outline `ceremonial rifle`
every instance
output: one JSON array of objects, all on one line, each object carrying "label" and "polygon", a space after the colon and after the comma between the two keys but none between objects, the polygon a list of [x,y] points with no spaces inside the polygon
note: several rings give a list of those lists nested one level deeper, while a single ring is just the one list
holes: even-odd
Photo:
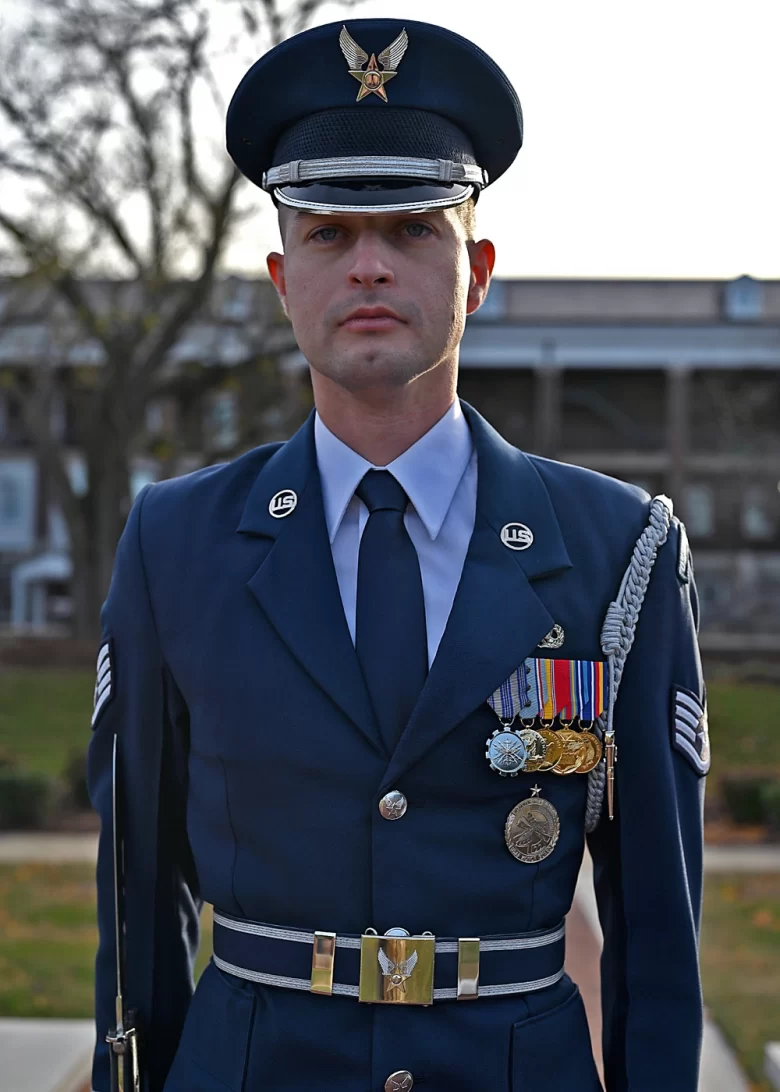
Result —
[{"label": "ceremonial rifle", "polygon": [[112,803],[116,973],[115,1027],[109,1030],[106,1040],[110,1048],[110,1092],[141,1092],[140,1044],[135,1010],[126,1010],[124,997],[126,958],[125,946],[124,869],[124,834],[123,811],[124,798],[122,794],[119,761],[118,737],[115,733],[113,743],[112,770]]}]

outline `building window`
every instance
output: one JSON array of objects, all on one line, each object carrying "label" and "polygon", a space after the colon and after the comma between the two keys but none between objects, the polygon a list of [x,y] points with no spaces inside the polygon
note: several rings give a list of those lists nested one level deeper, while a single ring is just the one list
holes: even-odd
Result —
[{"label": "building window", "polygon": [[686,528],[692,538],[707,538],[713,536],[715,532],[715,506],[714,491],[711,485],[700,483],[689,483],[684,490],[684,507]]},{"label": "building window", "polygon": [[130,474],[130,493],[131,501],[135,500],[142,489],[158,480],[158,475],[155,468],[150,464],[137,465],[132,468]]},{"label": "building window", "polygon": [[148,401],[145,410],[145,424],[147,435],[152,438],[157,439],[171,436],[176,432],[177,408],[175,400],[169,397],[161,398]]},{"label": "building window", "polygon": [[231,451],[239,442],[239,421],[237,393],[233,390],[222,390],[214,393],[208,401],[207,406],[205,423],[206,441],[208,448],[213,451]]},{"label": "building window", "polygon": [[741,510],[741,528],[743,536],[751,542],[766,542],[775,538],[778,526],[778,495],[768,487],[761,485],[749,485],[744,492]]},{"label": "building window", "polygon": [[37,489],[37,468],[33,459],[8,458],[0,461],[0,550],[23,551],[30,549],[34,544],[36,495]]},{"label": "building window", "polygon": [[81,454],[75,453],[70,453],[66,458],[66,469],[71,488],[76,496],[81,497],[86,496],[89,488],[88,471],[86,460]]},{"label": "building window", "polygon": [[748,322],[761,320],[763,311],[763,285],[758,281],[748,276],[742,276],[725,284],[723,291],[723,303],[725,319],[736,322]]},{"label": "building window", "polygon": [[493,279],[490,284],[489,290],[480,308],[470,316],[469,322],[489,321],[499,321],[505,318],[507,309],[506,288],[506,283],[500,280]]},{"label": "building window", "polygon": [[151,437],[159,437],[164,433],[165,422],[163,405],[160,400],[156,400],[148,402],[145,409],[145,422],[147,434]]},{"label": "building window", "polygon": [[17,479],[3,475],[0,479],[0,525],[7,526],[16,526],[22,514],[22,496],[21,483]]}]

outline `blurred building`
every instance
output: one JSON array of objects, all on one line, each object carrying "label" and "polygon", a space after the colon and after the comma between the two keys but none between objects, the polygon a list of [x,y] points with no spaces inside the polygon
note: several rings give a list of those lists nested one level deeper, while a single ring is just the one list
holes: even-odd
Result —
[{"label": "blurred building", "polygon": [[[16,399],[10,395],[6,381],[11,373],[24,384],[35,369],[47,368],[51,375],[50,436],[60,449],[73,490],[80,497],[87,492],[87,465],[77,441],[85,423],[82,415],[91,413],[90,378],[105,364],[103,348],[74,322],[69,308],[44,284],[23,285],[0,281],[0,627],[24,630],[66,626],[71,611],[69,537],[67,526]],[[294,344],[290,329],[269,282],[229,278],[216,282],[205,305],[168,354],[158,377],[158,391],[146,405],[145,426],[131,458],[130,500],[149,482],[188,472],[203,465],[226,460],[257,443],[286,437],[289,417],[294,421],[307,411],[310,397],[299,412],[288,403],[299,396],[298,372],[285,366]],[[112,322],[133,321],[141,306],[136,283],[95,280],[82,285],[92,311],[99,316],[110,314]],[[106,451],[112,443],[111,423],[105,422]]]},{"label": "blurred building", "polygon": [[[527,450],[586,466],[671,496],[689,531],[703,606],[703,644],[712,650],[780,651],[780,282],[741,277],[733,281],[593,280],[495,280],[485,306],[469,323],[462,347],[460,392],[512,442]],[[22,564],[34,566],[47,553],[65,557],[61,523],[42,495],[38,463],[19,422],[4,412],[0,385],[0,612],[9,612],[11,575]],[[188,427],[186,450],[168,474],[227,457],[236,450],[243,396],[229,387],[213,392],[183,420],[176,404],[152,405],[146,419],[149,431]],[[177,351],[205,368],[220,359],[240,358],[241,328],[258,309],[273,307],[268,283],[233,281]],[[45,320],[35,330],[9,327],[0,331],[0,368],[16,364],[45,335]],[[307,372],[300,354],[290,354],[283,365],[306,402]],[[160,461],[148,457],[137,462],[137,487],[161,474]],[[62,407],[61,435],[67,446],[68,405]]]}]

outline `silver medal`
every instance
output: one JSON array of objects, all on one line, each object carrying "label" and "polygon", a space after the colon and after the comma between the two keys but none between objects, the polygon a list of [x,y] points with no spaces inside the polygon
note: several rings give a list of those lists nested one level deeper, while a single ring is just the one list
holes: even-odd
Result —
[{"label": "silver medal", "polygon": [[508,815],[505,826],[505,842],[510,853],[521,863],[538,863],[550,855],[556,846],[560,832],[560,820],[557,810],[549,801],[539,798],[541,790],[539,786],[534,786],[530,797],[517,804]]},{"label": "silver medal", "polygon": [[528,756],[528,749],[520,733],[505,728],[497,729],[486,742],[487,749],[485,755],[489,762],[490,766],[502,776],[517,776],[525,767]]}]

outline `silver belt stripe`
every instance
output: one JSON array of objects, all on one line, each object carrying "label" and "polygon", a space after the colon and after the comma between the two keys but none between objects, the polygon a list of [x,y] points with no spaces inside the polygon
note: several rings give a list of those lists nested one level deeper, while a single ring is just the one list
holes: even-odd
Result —
[{"label": "silver belt stripe", "polygon": [[[246,921],[237,921],[226,917],[215,911],[213,916],[215,922],[224,927],[239,932],[271,939],[300,943],[313,944],[315,937],[314,933],[287,929]],[[547,946],[561,940],[565,934],[565,925],[563,924],[555,930],[534,936],[480,940],[480,952],[527,950]],[[435,954],[453,954],[458,952],[458,940],[436,941]],[[360,949],[361,941],[359,937],[341,937],[337,935],[336,946],[346,949]]]},{"label": "silver belt stripe", "polygon": [[[233,965],[213,954],[212,959],[218,968],[239,978],[266,985],[302,990],[309,992],[311,988],[311,980],[270,974],[251,970]],[[532,992],[554,985],[564,976],[565,971],[563,967],[559,972],[546,978],[525,982],[483,986],[478,989],[480,997]],[[433,1001],[457,1000],[457,988],[438,988],[433,991]],[[333,995],[359,997],[359,987],[334,983],[332,989]]]}]

